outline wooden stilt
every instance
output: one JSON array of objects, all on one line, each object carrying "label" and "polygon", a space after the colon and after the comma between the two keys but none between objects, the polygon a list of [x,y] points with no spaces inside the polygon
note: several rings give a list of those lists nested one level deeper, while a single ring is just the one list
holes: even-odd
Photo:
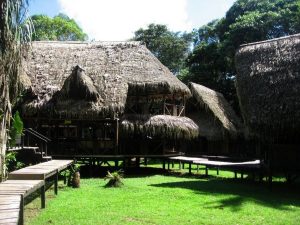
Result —
[{"label": "wooden stilt", "polygon": [[192,167],[192,163],[190,161],[189,166],[189,174],[193,173],[191,171]]},{"label": "wooden stilt", "polygon": [[54,177],[54,192],[56,196],[58,193],[58,171],[57,171]]},{"label": "wooden stilt", "polygon": [[40,188],[41,194],[41,208],[45,208],[45,185],[44,185]]},{"label": "wooden stilt", "polygon": [[24,223],[24,197],[25,196],[21,195],[20,210],[20,214],[18,223],[19,225],[23,225]]}]

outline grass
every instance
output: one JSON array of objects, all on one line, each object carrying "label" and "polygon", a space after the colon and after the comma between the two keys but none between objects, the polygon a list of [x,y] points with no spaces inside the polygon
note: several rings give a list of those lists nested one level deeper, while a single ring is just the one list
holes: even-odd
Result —
[{"label": "grass", "polygon": [[300,218],[300,197],[298,191],[281,184],[275,184],[272,192],[264,185],[245,180],[237,180],[225,178],[230,172],[222,172],[220,177],[210,177],[178,175],[156,175],[140,177],[125,177],[123,188],[104,188],[106,182],[102,179],[81,179],[81,189],[76,189],[60,186],[59,196],[55,197],[50,190],[47,194],[48,198],[46,209],[40,211],[39,206],[40,201],[38,198],[26,206],[25,214],[27,224],[142,224],[204,224],[208,225],[229,224],[299,224]]}]

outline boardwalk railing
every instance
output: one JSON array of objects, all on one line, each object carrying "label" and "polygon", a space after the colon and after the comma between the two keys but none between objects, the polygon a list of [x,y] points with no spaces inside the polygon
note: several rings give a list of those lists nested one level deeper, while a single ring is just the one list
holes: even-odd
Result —
[{"label": "boardwalk railing", "polygon": [[25,128],[24,131],[25,136],[24,134],[22,141],[22,146],[24,149],[25,141],[26,138],[26,145],[29,146],[33,143],[30,143],[30,137],[33,137],[37,139],[40,149],[41,154],[45,154],[45,156],[47,156],[47,152],[48,144],[52,140],[45,136],[31,128]]}]

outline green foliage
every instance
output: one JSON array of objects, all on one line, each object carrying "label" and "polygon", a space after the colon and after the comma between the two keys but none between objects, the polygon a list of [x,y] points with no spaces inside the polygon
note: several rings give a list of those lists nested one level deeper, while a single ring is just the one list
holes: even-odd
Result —
[{"label": "green foliage", "polygon": [[35,31],[33,34],[33,40],[47,40],[70,41],[82,41],[87,40],[87,36],[75,21],[74,19],[71,19],[67,16],[63,14],[59,14],[53,18],[49,17],[45,15],[35,15],[31,17],[31,18],[33,22]]},{"label": "green foliage", "polygon": [[173,73],[178,74],[181,69],[184,68],[184,61],[188,54],[190,49],[190,45],[192,40],[192,34],[176,32],[172,32],[168,29],[166,25],[155,24],[151,24],[145,29],[140,29],[136,31],[133,40],[140,41],[145,44],[150,51],[166,66],[170,69]]},{"label": "green foliage", "polygon": [[122,179],[123,181],[123,174],[122,170],[118,170],[120,171],[116,171],[111,173],[108,171],[107,170],[107,174],[105,178],[103,179],[105,180],[109,180],[107,184],[106,183],[105,187],[121,187],[123,184]]},{"label": "green foliage", "polygon": [[70,169],[63,171],[62,175],[66,177],[67,177],[67,182],[68,186],[73,186],[73,181],[75,173],[80,171],[80,165],[76,164],[74,164],[70,166]]},{"label": "green foliage", "polygon": [[25,165],[24,163],[17,160],[17,152],[9,152],[6,154],[5,161],[5,166],[7,171],[10,172],[24,167]]},{"label": "green foliage", "polygon": [[294,34],[300,32],[300,0],[237,0],[234,4],[228,11],[225,17],[219,20],[215,20],[202,27],[198,30],[194,40],[195,46],[194,50],[189,56],[187,60],[187,66],[189,69],[189,75],[182,79],[187,82],[191,81],[202,84],[223,93],[227,99],[233,102],[237,105],[236,93],[234,84],[236,72],[234,58],[237,48],[242,44],[264,40]]},{"label": "green foliage", "polygon": [[10,128],[9,137],[9,144],[10,146],[14,146],[16,143],[16,139],[21,137],[23,130],[23,122],[20,116],[18,111],[17,111],[12,118],[12,124]]}]

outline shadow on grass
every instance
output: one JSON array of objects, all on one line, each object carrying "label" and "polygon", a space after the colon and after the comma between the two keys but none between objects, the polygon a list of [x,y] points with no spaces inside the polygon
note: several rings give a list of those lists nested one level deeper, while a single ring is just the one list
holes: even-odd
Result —
[{"label": "shadow on grass", "polygon": [[218,209],[229,208],[233,211],[239,211],[244,203],[250,202],[279,210],[293,210],[291,206],[300,207],[300,201],[299,186],[289,187],[286,184],[274,183],[272,190],[268,189],[266,185],[262,185],[258,183],[242,180],[215,178],[210,178],[208,179],[202,179],[190,181],[171,182],[151,185],[150,186],[162,188],[180,188],[192,190],[196,193],[204,195],[208,194],[219,198],[219,200],[204,203],[203,207],[206,208],[220,208]]}]

